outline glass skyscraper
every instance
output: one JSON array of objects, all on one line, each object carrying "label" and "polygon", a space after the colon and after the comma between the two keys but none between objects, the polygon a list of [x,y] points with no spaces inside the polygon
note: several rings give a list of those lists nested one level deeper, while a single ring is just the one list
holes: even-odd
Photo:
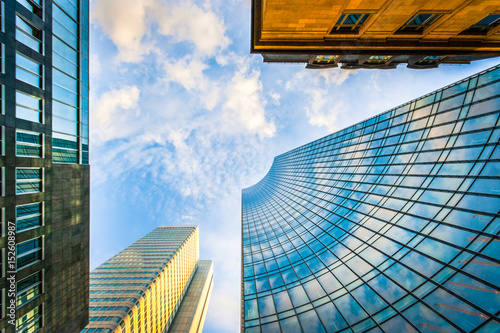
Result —
[{"label": "glass skyscraper", "polygon": [[498,332],[500,307],[500,125],[500,67],[495,67],[357,124],[276,157],[268,174],[256,185],[243,190],[242,207],[242,331],[248,332]]},{"label": "glass skyscraper", "polygon": [[88,114],[89,110],[89,0],[0,0],[0,7],[0,204],[1,216],[0,245],[2,249],[0,332],[5,333],[21,332],[72,333],[80,331],[88,322],[89,224]]},{"label": "glass skyscraper", "polygon": [[81,333],[145,333],[186,332],[201,333],[213,285],[213,261],[199,260],[198,226],[161,226],[137,241],[98,267],[90,273],[90,323]]}]

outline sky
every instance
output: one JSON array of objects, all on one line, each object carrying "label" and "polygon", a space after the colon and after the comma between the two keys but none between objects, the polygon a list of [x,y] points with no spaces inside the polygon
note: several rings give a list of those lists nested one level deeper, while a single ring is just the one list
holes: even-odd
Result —
[{"label": "sky", "polygon": [[91,107],[90,148],[91,182],[91,270],[158,226],[186,224],[200,226],[200,258],[214,260],[214,288],[203,332],[239,332],[240,313],[241,189],[252,186],[265,176],[275,156],[368,118],[499,63],[498,59],[480,61],[469,65],[446,65],[430,70],[410,70],[401,65],[396,70],[306,70],[304,64],[265,64],[259,54],[250,54],[250,0],[92,0],[91,5]]}]

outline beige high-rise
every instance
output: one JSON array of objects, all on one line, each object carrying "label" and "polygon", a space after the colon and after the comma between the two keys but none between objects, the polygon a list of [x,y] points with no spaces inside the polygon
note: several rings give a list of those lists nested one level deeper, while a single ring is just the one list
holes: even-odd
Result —
[{"label": "beige high-rise", "polygon": [[[169,331],[174,322],[176,326],[195,328],[184,332],[201,332],[213,284],[212,261],[199,261],[198,226],[161,226],[139,240],[91,272],[90,277],[90,323],[82,333],[160,333]],[[176,320],[179,315],[183,320]]]}]

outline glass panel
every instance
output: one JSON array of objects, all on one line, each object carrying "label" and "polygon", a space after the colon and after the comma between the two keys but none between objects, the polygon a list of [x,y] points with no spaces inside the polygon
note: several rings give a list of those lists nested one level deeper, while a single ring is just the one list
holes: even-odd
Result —
[{"label": "glass panel", "polygon": [[259,312],[260,316],[262,317],[274,314],[276,313],[276,311],[274,307],[274,303],[272,297],[273,296],[264,296],[266,297],[262,297],[258,298]]},{"label": "glass panel", "polygon": [[327,333],[326,332],[317,315],[313,310],[306,312],[299,315],[299,319],[302,326],[303,327],[307,327],[307,330],[309,330],[312,332],[316,332],[320,333],[323,332]]},{"label": "glass panel", "polygon": [[295,307],[296,307],[300,306],[309,302],[309,300],[302,286],[300,285],[299,285],[295,287],[288,290],[291,297],[293,303]]},{"label": "glass panel", "polygon": [[368,315],[360,306],[351,295],[347,294],[342,296],[334,301],[337,308],[347,321],[351,325],[367,317]]},{"label": "glass panel", "polygon": [[354,297],[358,303],[362,305],[370,314],[374,314],[382,309],[388,305],[370,288],[366,285],[362,285],[356,289],[351,292]]},{"label": "glass panel", "polygon": [[22,43],[29,47],[35,51],[41,53],[42,51],[42,31],[18,16],[16,16],[16,39]]},{"label": "glass panel", "polygon": [[282,332],[298,333],[302,333],[302,330],[297,319],[297,317],[291,317],[280,321],[280,324]]},{"label": "glass panel", "polygon": [[460,332],[452,326],[421,303],[417,303],[407,310],[402,313],[421,330],[425,330],[430,331],[430,330],[439,332],[444,331],[451,333]]},{"label": "glass panel", "polygon": [[40,226],[42,225],[42,203],[34,203],[36,204],[31,204],[19,206],[16,207],[16,226],[18,232]]}]

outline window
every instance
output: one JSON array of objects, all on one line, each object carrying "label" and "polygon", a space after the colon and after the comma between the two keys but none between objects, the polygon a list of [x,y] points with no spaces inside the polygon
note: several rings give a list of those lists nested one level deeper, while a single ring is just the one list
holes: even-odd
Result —
[{"label": "window", "polygon": [[21,4],[30,11],[39,17],[43,19],[42,0],[17,0],[17,2]]},{"label": "window", "polygon": [[16,194],[23,194],[41,192],[42,190],[42,168],[16,168]]},{"label": "window", "polygon": [[20,91],[16,91],[16,117],[34,122],[39,122],[40,124],[43,120],[43,100],[37,97]]},{"label": "window", "polygon": [[[4,89],[4,85],[1,85],[0,83],[0,114],[5,114],[5,99],[4,94],[5,96]],[[0,46],[0,53],[1,51],[1,44]],[[0,61],[1,63],[1,58]]]},{"label": "window", "polygon": [[335,63],[335,60],[340,56],[336,55],[316,55],[316,56],[313,61],[313,64],[326,64]]},{"label": "window", "polygon": [[42,271],[41,271],[28,277],[18,282],[17,283],[17,308],[25,304],[33,299],[42,293],[42,286],[43,278]]},{"label": "window", "polygon": [[5,12],[4,5],[3,1],[0,1],[0,31],[4,31],[4,19],[5,17],[4,10]]},{"label": "window", "polygon": [[376,55],[372,55],[363,63],[366,64],[384,64],[393,57],[391,56],[386,56]]},{"label": "window", "polygon": [[4,136],[4,126],[0,126],[0,155],[4,155],[4,145],[5,141]]},{"label": "window", "polygon": [[18,270],[27,266],[42,259],[42,237],[37,238],[33,239],[17,244],[17,268]]},{"label": "window", "polygon": [[330,33],[333,34],[355,34],[359,33],[360,28],[370,15],[371,14],[341,14],[339,19]]},{"label": "window", "polygon": [[33,204],[22,205],[16,207],[16,224],[17,232],[23,231],[43,225],[43,217],[42,213],[43,211],[43,207],[42,203],[31,203]]},{"label": "window", "polygon": [[43,88],[43,66],[31,59],[19,53],[16,53],[16,78],[27,83],[39,88]]},{"label": "window", "polygon": [[484,18],[461,33],[463,35],[486,35],[488,31],[489,31],[500,24],[500,14],[491,14]]},{"label": "window", "polygon": [[43,157],[42,146],[42,134],[24,131],[16,130],[16,156],[37,157]]},{"label": "window", "polygon": [[441,60],[445,58],[445,56],[425,56],[425,57],[416,62],[415,65],[429,65],[436,64]]},{"label": "window", "polygon": [[4,181],[4,167],[0,168],[0,194],[2,197],[5,193],[5,189],[4,191],[5,186]]},{"label": "window", "polygon": [[411,18],[395,33],[400,34],[421,34],[425,29],[425,28],[429,26],[442,16],[442,14],[433,14],[430,13],[426,14],[416,14]]},{"label": "window", "polygon": [[16,40],[24,44],[37,52],[42,53],[43,51],[43,46],[42,42],[43,38],[43,34],[42,30],[36,27],[31,23],[18,15],[16,17]]},{"label": "window", "polygon": [[35,332],[42,327],[42,305],[39,305],[20,318],[16,322],[16,333],[28,333]]},{"label": "window", "polygon": [[53,162],[58,163],[78,163],[78,145],[77,138],[72,136],[57,133],[53,132]]}]

